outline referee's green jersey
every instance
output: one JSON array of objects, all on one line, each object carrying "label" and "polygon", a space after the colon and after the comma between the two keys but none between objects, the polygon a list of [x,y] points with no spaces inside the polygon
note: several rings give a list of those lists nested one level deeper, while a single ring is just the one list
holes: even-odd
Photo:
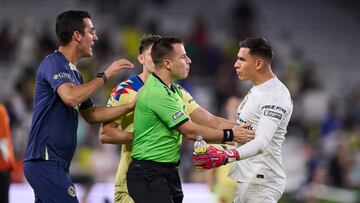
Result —
[{"label": "referee's green jersey", "polygon": [[134,135],[132,155],[132,159],[143,160],[149,160],[157,162],[170,163],[175,163],[179,161],[180,157],[180,153],[179,153],[182,141],[182,135],[174,129],[180,125],[189,120],[188,116],[185,112],[184,107],[183,96],[177,85],[173,83],[169,89],[162,80],[155,74],[149,76],[146,82],[138,94],[138,97],[135,109],[134,118]]}]

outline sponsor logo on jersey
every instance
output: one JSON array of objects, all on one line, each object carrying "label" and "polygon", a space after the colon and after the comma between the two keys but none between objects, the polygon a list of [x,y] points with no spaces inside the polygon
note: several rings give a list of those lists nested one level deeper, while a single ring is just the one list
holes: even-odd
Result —
[{"label": "sponsor logo on jersey", "polygon": [[70,196],[72,197],[76,197],[76,191],[74,187],[75,186],[69,186],[67,191]]},{"label": "sponsor logo on jersey", "polygon": [[282,114],[272,111],[269,110],[265,110],[264,113],[265,116],[268,116],[276,118],[280,120],[281,120],[282,116]]},{"label": "sponsor logo on jersey", "polygon": [[185,114],[183,111],[180,111],[178,112],[172,116],[173,120],[175,120],[179,118],[180,117]]},{"label": "sponsor logo on jersey", "polygon": [[65,78],[67,78],[71,80],[71,77],[69,73],[63,72],[62,72],[55,74],[53,77],[54,80]]},{"label": "sponsor logo on jersey", "polygon": [[[239,125],[243,123],[246,123],[246,121],[242,119],[238,116],[238,118],[236,120],[236,124]],[[253,130],[253,128],[254,127],[250,126],[246,129],[251,130]]]},{"label": "sponsor logo on jersey", "polygon": [[287,111],[283,108],[275,105],[266,105],[261,108],[262,110],[265,109],[270,109],[278,111],[280,111],[285,114],[286,112]]}]

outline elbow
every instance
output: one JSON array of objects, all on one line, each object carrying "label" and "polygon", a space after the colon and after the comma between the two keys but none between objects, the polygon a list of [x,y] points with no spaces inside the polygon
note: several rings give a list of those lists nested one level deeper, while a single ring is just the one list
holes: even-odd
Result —
[{"label": "elbow", "polygon": [[191,140],[195,140],[196,136],[197,136],[196,132],[190,129],[185,129],[187,130],[184,130],[181,132],[183,136],[187,139]]},{"label": "elbow", "polygon": [[63,101],[65,104],[66,105],[72,107],[74,107],[81,103],[81,102],[78,98],[74,98],[68,97],[69,98],[64,98]]}]

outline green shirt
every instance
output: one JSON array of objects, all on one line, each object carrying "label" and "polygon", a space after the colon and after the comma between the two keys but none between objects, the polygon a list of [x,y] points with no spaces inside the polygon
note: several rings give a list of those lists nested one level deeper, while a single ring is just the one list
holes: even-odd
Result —
[{"label": "green shirt", "polygon": [[133,159],[142,160],[148,160],[165,163],[175,163],[179,161],[180,157],[180,153],[179,153],[182,141],[182,135],[174,129],[185,122],[189,119],[184,110],[183,96],[177,85],[173,83],[170,88],[165,85],[158,76],[154,74],[149,76],[145,84],[138,95],[134,116],[134,136],[132,156]]}]

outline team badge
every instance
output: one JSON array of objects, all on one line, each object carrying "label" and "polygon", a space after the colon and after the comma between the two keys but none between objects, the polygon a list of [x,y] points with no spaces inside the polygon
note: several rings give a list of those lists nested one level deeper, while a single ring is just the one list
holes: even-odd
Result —
[{"label": "team badge", "polygon": [[72,197],[76,197],[76,191],[74,187],[75,186],[69,186],[67,191],[70,196]]}]

